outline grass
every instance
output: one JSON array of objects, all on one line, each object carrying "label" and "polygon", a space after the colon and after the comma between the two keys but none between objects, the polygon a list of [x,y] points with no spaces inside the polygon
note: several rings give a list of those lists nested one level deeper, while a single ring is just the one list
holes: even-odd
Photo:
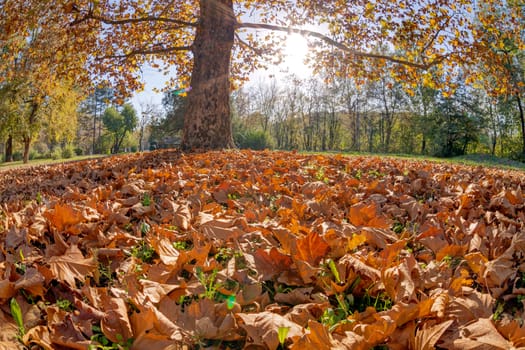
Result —
[{"label": "grass", "polygon": [[48,159],[39,159],[31,160],[26,164],[23,163],[23,161],[4,162],[0,163],[0,171],[32,166],[45,165],[49,165],[70,162],[78,161],[103,157],[106,155],[86,155],[84,156],[77,156],[65,159],[56,159],[54,160],[50,158]]}]

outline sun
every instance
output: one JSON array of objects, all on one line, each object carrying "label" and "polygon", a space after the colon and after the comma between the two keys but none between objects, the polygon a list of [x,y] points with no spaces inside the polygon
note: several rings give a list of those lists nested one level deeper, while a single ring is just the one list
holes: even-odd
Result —
[{"label": "sun", "polygon": [[300,75],[308,74],[309,69],[304,63],[304,61],[308,52],[308,45],[307,41],[303,36],[299,34],[294,33],[288,35],[285,44],[284,55],[283,68],[292,73]]}]

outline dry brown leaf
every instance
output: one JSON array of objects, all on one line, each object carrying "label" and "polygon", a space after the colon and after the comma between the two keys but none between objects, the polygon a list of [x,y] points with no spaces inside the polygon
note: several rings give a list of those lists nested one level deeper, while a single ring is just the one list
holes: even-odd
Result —
[{"label": "dry brown leaf", "polygon": [[427,328],[419,329],[416,332],[414,340],[413,350],[431,350],[435,349],[436,344],[440,338],[451,325],[455,321],[449,320]]},{"label": "dry brown leaf", "polygon": [[45,279],[43,275],[36,269],[31,267],[32,268],[27,268],[23,276],[15,282],[14,286],[16,290],[23,289],[28,292],[35,296],[44,297],[45,291],[44,285]]},{"label": "dry brown leaf", "polygon": [[312,320],[308,322],[307,332],[303,336],[295,340],[293,344],[290,349],[295,350],[305,350],[309,349],[326,350],[342,350],[347,348],[340,343],[334,340],[333,338],[326,328],[321,324]]},{"label": "dry brown leaf", "polygon": [[3,299],[8,299],[15,295],[16,291],[15,287],[15,283],[8,280],[1,280],[0,283],[0,298]]},{"label": "dry brown leaf", "polygon": [[484,318],[473,321],[465,326],[458,327],[459,337],[455,339],[450,339],[442,336],[444,342],[441,346],[451,349],[462,349],[466,350],[473,349],[513,349],[512,343],[508,341],[499,333],[490,319]]},{"label": "dry brown leaf", "polygon": [[[205,338],[210,345],[229,339],[233,346],[264,347],[277,345],[276,323],[288,318],[298,335],[287,338],[286,347],[366,349],[381,343],[396,350],[409,348],[409,337],[421,348],[492,348],[523,345],[524,332],[514,320],[524,316],[517,296],[525,293],[520,276],[525,268],[524,204],[521,173],[380,158],[308,155],[279,152],[236,151],[184,154],[169,150],[96,160],[88,163],[3,172],[0,181],[4,232],[0,244],[0,297],[5,302],[0,309],[9,314],[8,300],[15,296],[19,301],[29,329],[26,343],[48,348],[89,346],[93,324],[103,323],[104,332],[115,341],[117,334],[135,338],[134,349],[174,349],[195,341],[195,337]],[[390,309],[379,312],[369,305],[361,314],[352,309],[351,322],[334,324],[334,333],[318,322],[327,308],[340,308],[334,294],[351,295],[362,304],[364,294],[392,304]],[[198,267],[208,276],[217,273],[209,294],[216,290],[213,300],[201,297],[206,289],[194,276]],[[493,317],[495,298],[505,301],[502,320],[497,323],[503,342],[489,323]],[[65,312],[53,306],[58,299],[74,301],[75,312]],[[50,306],[30,308],[25,297],[37,297]],[[20,198],[36,198],[39,191],[44,203],[20,202]],[[1,324],[17,333],[11,317]],[[154,199],[154,205],[144,205],[145,192]],[[225,295],[235,296],[234,302],[218,302]],[[321,166],[326,182],[316,181]],[[247,321],[233,315],[242,309]],[[149,260],[150,246],[158,259]],[[360,169],[363,175],[358,180],[354,169]],[[148,223],[151,229],[145,230],[141,223]],[[96,271],[97,278],[85,279]],[[17,342],[8,336],[3,342]]]},{"label": "dry brown leaf", "polygon": [[276,349],[279,344],[279,340],[278,336],[279,328],[288,328],[287,339],[293,340],[295,338],[300,338],[303,334],[302,327],[280,315],[271,312],[265,311],[254,314],[240,313],[235,315],[241,320],[240,327],[244,328],[251,339],[250,345],[256,345],[265,346],[271,349]]},{"label": "dry brown leaf", "polygon": [[277,248],[274,247],[267,251],[263,249],[259,249],[253,254],[254,260],[257,270],[261,276],[263,280],[268,280],[272,279],[276,276],[280,275],[282,271],[290,269],[290,267],[293,263],[292,258],[287,255],[280,253]]},{"label": "dry brown leaf", "polygon": [[52,256],[49,260],[50,269],[56,279],[66,282],[71,286],[75,286],[75,278],[81,282],[85,281],[86,277],[92,275],[97,266],[93,257],[86,259],[76,245],[71,245],[62,256]]}]

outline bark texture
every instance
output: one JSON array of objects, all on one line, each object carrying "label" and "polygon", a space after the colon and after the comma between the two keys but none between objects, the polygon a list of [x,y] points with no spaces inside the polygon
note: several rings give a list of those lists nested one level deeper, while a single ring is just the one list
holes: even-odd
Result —
[{"label": "bark texture", "polygon": [[185,114],[182,144],[182,148],[188,150],[198,150],[230,148],[234,147],[232,135],[229,97],[230,93],[230,65],[231,55],[234,39],[235,21],[232,0],[200,0],[200,18],[193,46],[194,63],[191,81],[191,90],[188,94],[188,107]]}]

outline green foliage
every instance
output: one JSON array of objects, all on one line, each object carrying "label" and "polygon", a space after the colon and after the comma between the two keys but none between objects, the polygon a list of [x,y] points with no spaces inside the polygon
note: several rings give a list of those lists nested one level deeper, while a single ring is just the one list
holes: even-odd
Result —
[{"label": "green foliage", "polygon": [[153,259],[155,258],[156,254],[155,250],[147,243],[143,240],[139,243],[139,244],[133,247],[131,251],[131,255],[145,263],[152,263]]},{"label": "green foliage", "polygon": [[55,147],[51,153],[50,155],[51,159],[55,160],[62,159],[62,151],[61,147]]},{"label": "green foliage", "polygon": [[25,335],[25,330],[22,313],[20,306],[15,298],[11,298],[10,304],[10,308],[11,314],[14,319],[19,331],[19,336],[22,337]]},{"label": "green foliage", "polygon": [[200,296],[211,300],[215,300],[219,292],[218,291],[219,284],[217,283],[216,279],[218,271],[219,270],[215,269],[208,275],[204,273],[201,267],[197,267],[195,274],[198,280],[202,285],[205,289],[205,292]]},{"label": "green foliage", "polygon": [[245,133],[235,134],[234,137],[236,143],[239,148],[257,150],[270,149],[274,148],[273,141],[268,133],[261,130],[249,130]]},{"label": "green foliage", "polygon": [[281,348],[285,347],[284,346],[285,341],[290,329],[290,327],[286,327],[282,326],[278,328],[278,338]]},{"label": "green foliage", "polygon": [[131,349],[134,340],[131,338],[125,341],[121,335],[117,335],[118,343],[114,343],[106,337],[99,326],[94,325],[92,328],[93,334],[90,340],[98,344],[92,344],[88,346],[88,350],[127,350]]},{"label": "green foliage", "polygon": [[129,104],[125,104],[123,107],[121,112],[117,111],[114,107],[110,107],[105,110],[102,120],[105,126],[112,136],[113,138],[113,144],[111,148],[111,153],[118,153],[127,134],[136,128],[138,120],[135,109]]},{"label": "green foliage", "polygon": [[162,148],[173,147],[179,140],[177,136],[182,131],[184,123],[184,114],[186,109],[187,97],[175,94],[171,91],[167,91],[164,95],[162,102],[165,112],[164,117],[154,116],[151,125],[151,131],[149,141],[153,148]]},{"label": "green foliage", "polygon": [[72,144],[68,144],[62,148],[62,152],[61,154],[62,158],[67,159],[71,158],[75,156],[75,149],[73,145]]},{"label": "green foliage", "polygon": [[74,305],[69,300],[65,299],[58,299],[56,302],[57,307],[58,307],[63,310],[66,311],[70,312],[74,310]]},{"label": "green foliage", "polygon": [[186,241],[177,241],[172,243],[174,248],[175,248],[178,250],[189,250],[192,246],[191,244]]},{"label": "green foliage", "polygon": [[83,153],[83,152],[82,148],[78,147],[75,147],[74,150],[75,155],[77,156],[81,156]]},{"label": "green foliage", "polygon": [[150,206],[152,202],[151,197],[152,196],[148,193],[144,193],[142,201],[142,205],[145,206]]}]

